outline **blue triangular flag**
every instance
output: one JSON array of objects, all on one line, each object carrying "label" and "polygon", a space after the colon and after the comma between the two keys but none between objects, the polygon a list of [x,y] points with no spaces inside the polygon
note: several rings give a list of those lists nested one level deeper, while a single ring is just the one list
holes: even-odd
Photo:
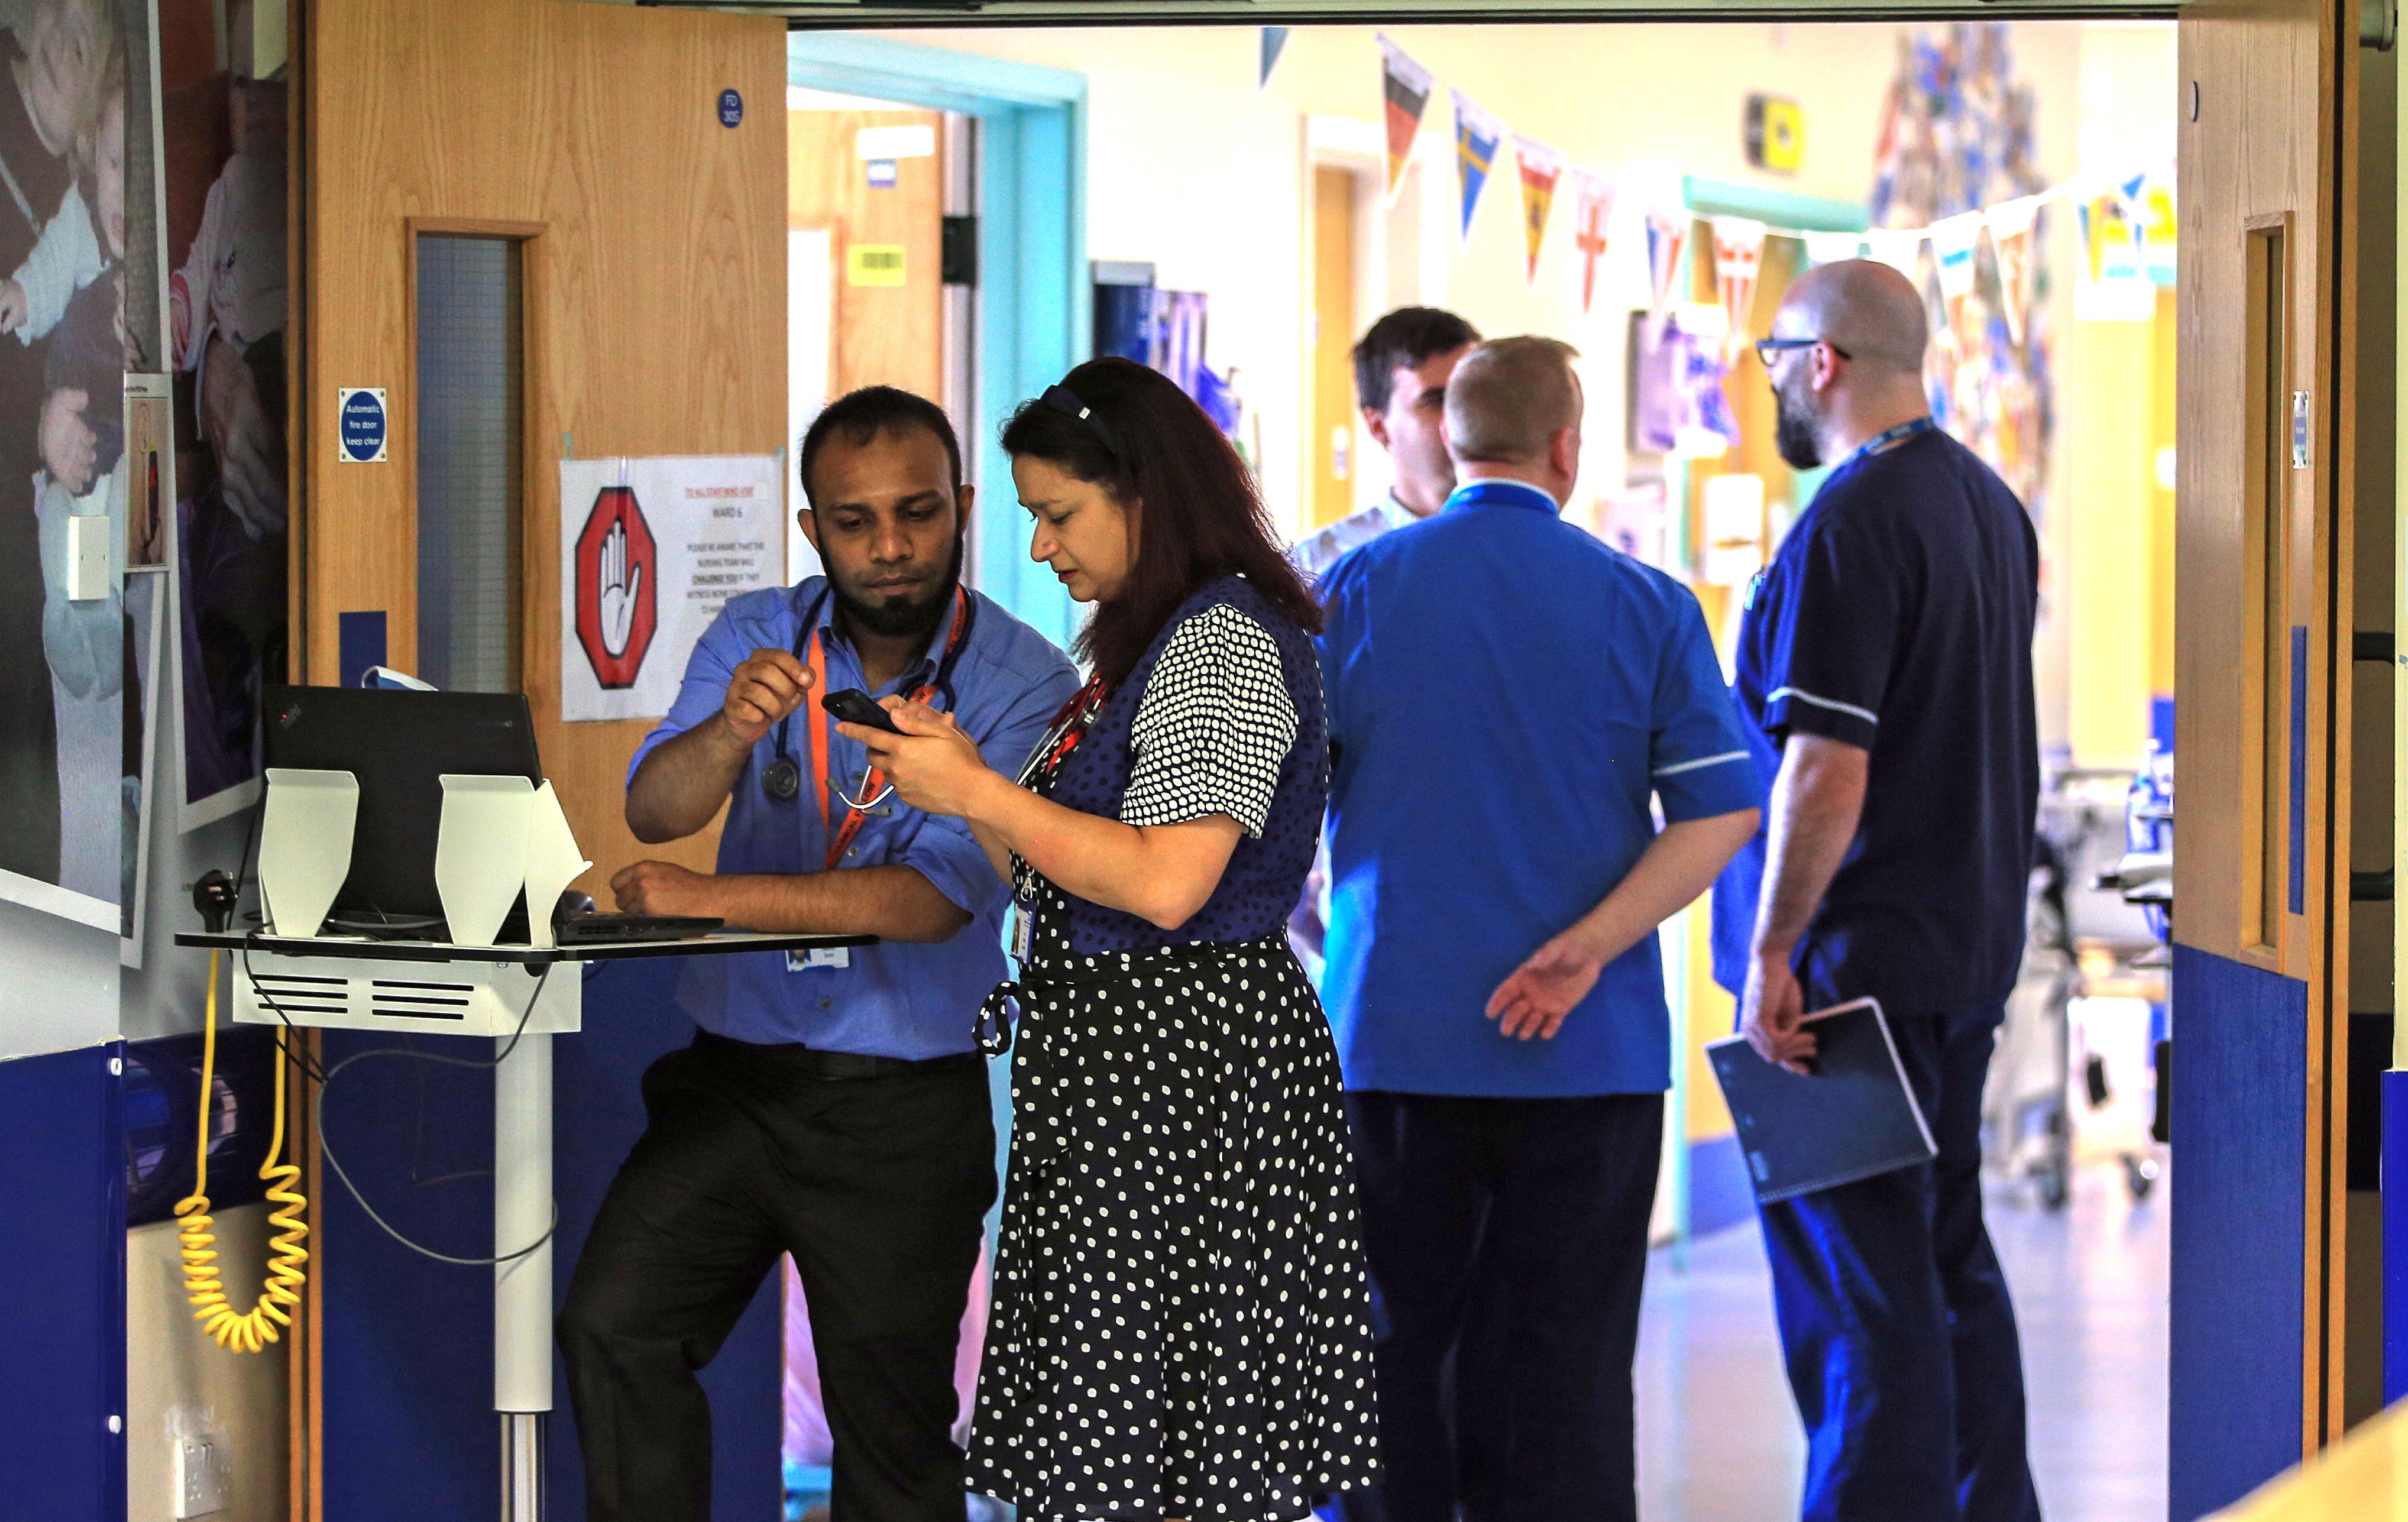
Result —
[{"label": "blue triangular flag", "polygon": [[1262,26],[1260,30],[1260,64],[1258,89],[1266,87],[1287,41],[1291,28],[1284,26]]},{"label": "blue triangular flag", "polygon": [[1475,207],[1492,168],[1503,134],[1503,125],[1459,91],[1452,91],[1455,121],[1455,149],[1461,196],[1459,234],[1467,240]]}]

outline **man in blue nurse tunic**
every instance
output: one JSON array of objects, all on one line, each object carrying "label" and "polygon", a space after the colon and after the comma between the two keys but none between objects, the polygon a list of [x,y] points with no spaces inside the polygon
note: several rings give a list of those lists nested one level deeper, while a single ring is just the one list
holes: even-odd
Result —
[{"label": "man in blue nurse tunic", "polygon": [[697,1376],[783,1254],[793,1254],[809,1305],[834,1455],[835,1511],[872,1522],[961,1522],[965,1501],[953,1377],[959,1327],[996,1177],[988,1079],[972,1037],[979,1004],[1006,973],[999,936],[1008,890],[966,826],[882,797],[861,747],[838,736],[818,697],[848,688],[912,695],[954,713],[997,769],[1017,770],[1079,681],[1061,651],[959,580],[971,499],[953,430],[939,407],[904,392],[873,387],[838,400],[816,420],[799,450],[803,524],[828,574],[731,599],[697,644],[672,711],[635,754],[625,813],[638,838],[653,843],[693,835],[727,807],[715,875],[647,860],[612,880],[622,910],[715,916],[754,930],[874,934],[880,944],[831,953],[694,957],[676,995],[698,1027],[692,1045],[658,1060],[643,1079],[649,1126],[611,1185],[570,1283],[559,1327],[595,1522],[706,1522],[710,1515],[710,1416]]},{"label": "man in blue nurse tunic", "polygon": [[2031,660],[2038,569],[2037,537],[2020,503],[1981,459],[1934,426],[1922,385],[1927,321],[1919,293],[1894,269],[1867,260],[1818,266],[1792,286],[1760,351],[1775,391],[1781,453],[1796,468],[1835,466],[1751,593],[1737,648],[1738,696],[1770,796],[1767,829],[1716,885],[1715,974],[1742,1000],[1742,1030],[1767,1059],[1807,1068],[1814,1043],[1800,1016],[1861,996],[1878,998],[1938,1149],[1936,1161],[1766,1206],[1760,1211],[1790,1381],[1809,1438],[1802,1515],[1818,1522],[2036,1522],[2016,1318],[1981,1214],[1979,1112],[1986,1065],[2021,959],[2039,783]]},{"label": "man in blue nurse tunic", "polygon": [[1519,337],[1472,348],[1446,382],[1444,434],[1461,482],[1438,512],[1348,552],[1321,582],[1327,620],[1320,640],[1334,760],[1330,801],[1331,914],[1324,993],[1343,1064],[1371,1284],[1383,1482],[1340,1499],[1345,1522],[1450,1522],[1461,1516],[1636,1522],[1632,1367],[1672,1049],[1656,927],[1700,894],[1756,827],[1759,786],[1696,596],[1559,516],[1578,479],[1584,398],[1566,345]]}]

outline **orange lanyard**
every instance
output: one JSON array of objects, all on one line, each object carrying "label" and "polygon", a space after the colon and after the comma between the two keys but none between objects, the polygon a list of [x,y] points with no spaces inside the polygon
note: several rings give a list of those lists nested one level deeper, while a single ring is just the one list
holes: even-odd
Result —
[{"label": "orange lanyard", "polygon": [[[811,781],[826,831],[827,844],[824,870],[836,870],[868,818],[867,808],[849,799],[846,815],[840,825],[832,818],[828,771],[833,763],[833,716],[824,721],[831,735],[828,759],[824,765],[816,754],[821,724],[807,726],[807,754]],[[936,676],[937,680],[915,690],[909,700],[924,704],[937,695],[957,659],[970,625],[967,588],[957,588],[954,618]],[[810,691],[824,697],[827,693],[825,654],[815,618],[805,657],[811,680]],[[875,801],[887,785],[881,768],[870,768],[858,796]]]}]

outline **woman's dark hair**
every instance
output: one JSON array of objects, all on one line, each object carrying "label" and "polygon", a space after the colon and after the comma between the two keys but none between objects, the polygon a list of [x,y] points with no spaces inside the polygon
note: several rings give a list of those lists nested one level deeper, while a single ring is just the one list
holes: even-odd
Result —
[{"label": "woman's dark hair", "polygon": [[[1052,395],[1024,402],[1003,430],[1001,443],[1009,454],[1044,460],[1077,479],[1104,488],[1137,519],[1137,554],[1120,597],[1099,604],[1073,652],[1112,684],[1125,679],[1173,612],[1197,589],[1226,575],[1241,574],[1276,608],[1311,634],[1323,627],[1320,607],[1285,556],[1245,463],[1209,416],[1165,375],[1125,358],[1106,356],[1074,368]],[[1065,389],[1090,412],[1088,418],[1066,408]]]}]

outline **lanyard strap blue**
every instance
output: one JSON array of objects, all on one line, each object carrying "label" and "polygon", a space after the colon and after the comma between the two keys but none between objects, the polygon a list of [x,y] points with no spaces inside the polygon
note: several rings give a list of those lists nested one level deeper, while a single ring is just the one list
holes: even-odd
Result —
[{"label": "lanyard strap blue", "polygon": [[1850,474],[1868,459],[1894,449],[1914,437],[1936,429],[1937,424],[1930,416],[1925,415],[1885,430],[1862,445],[1827,477],[1825,486]]}]

